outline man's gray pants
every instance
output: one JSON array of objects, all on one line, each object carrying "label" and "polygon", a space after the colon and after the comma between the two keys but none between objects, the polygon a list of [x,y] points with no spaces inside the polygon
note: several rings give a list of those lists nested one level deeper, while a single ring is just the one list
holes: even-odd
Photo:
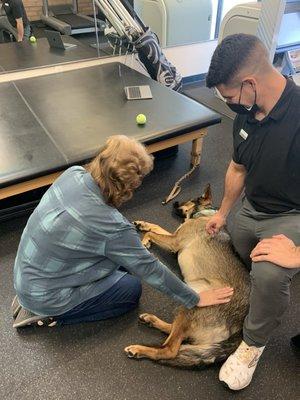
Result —
[{"label": "man's gray pants", "polygon": [[260,347],[265,345],[273,332],[280,323],[281,319],[289,304],[290,298],[290,286],[292,278],[300,269],[290,269],[281,267],[269,262],[251,262],[250,255],[252,250],[260,240],[271,237],[278,234],[284,234],[295,243],[296,246],[300,246],[300,210],[293,210],[279,214],[269,214],[256,211],[245,197],[242,207],[236,215],[233,228],[230,233],[234,247],[250,271],[251,283],[250,306],[249,312],[244,322],[243,333],[244,341],[249,345]]}]

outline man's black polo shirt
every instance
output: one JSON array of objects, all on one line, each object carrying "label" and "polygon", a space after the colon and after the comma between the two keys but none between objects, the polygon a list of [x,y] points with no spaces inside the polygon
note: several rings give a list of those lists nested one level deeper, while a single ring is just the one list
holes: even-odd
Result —
[{"label": "man's black polo shirt", "polygon": [[28,25],[29,21],[22,0],[5,0],[3,3],[3,7],[10,23],[13,27],[16,27],[16,19],[22,18],[24,27]]},{"label": "man's black polo shirt", "polygon": [[233,134],[234,150],[233,159],[235,163],[244,165],[247,172],[245,182],[245,193],[248,200],[257,211],[269,213],[279,213],[294,209],[300,210],[300,88],[291,80],[287,78],[287,84],[279,100],[267,117],[260,121],[246,115],[238,115],[234,121]]}]

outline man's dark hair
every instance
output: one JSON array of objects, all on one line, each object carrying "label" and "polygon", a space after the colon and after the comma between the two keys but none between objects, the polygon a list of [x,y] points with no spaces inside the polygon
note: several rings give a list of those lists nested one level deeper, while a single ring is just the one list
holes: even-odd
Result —
[{"label": "man's dark hair", "polygon": [[[267,53],[266,49],[261,41],[254,35],[239,33],[241,34],[234,34],[226,37],[217,47],[214,52],[206,79],[206,84],[208,88],[214,87],[220,84],[228,84],[248,63],[252,63],[257,57],[253,57],[256,50],[262,57],[262,63]],[[261,60],[261,58],[254,62]]]}]

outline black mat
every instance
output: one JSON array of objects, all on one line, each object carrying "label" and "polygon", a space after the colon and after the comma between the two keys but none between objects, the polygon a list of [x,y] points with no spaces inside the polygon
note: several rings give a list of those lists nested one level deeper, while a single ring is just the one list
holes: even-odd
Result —
[{"label": "black mat", "polygon": [[[2,136],[2,124],[12,138],[20,135],[20,128],[26,140],[26,135],[31,135],[30,131],[22,131],[21,127],[24,122],[21,116],[30,111],[32,115],[31,121],[42,128],[45,138],[55,144],[57,151],[57,158],[63,158],[66,166],[76,163],[82,163],[94,156],[107,137],[114,134],[123,134],[134,137],[145,143],[149,143],[176,136],[218,123],[220,119],[219,115],[194,101],[161,85],[142,74],[119,63],[110,63],[99,66],[17,81],[15,87],[21,99],[16,103],[0,88],[0,101],[7,104],[8,111],[0,122],[0,141]],[[30,144],[25,148],[22,143],[15,141],[15,149],[0,148],[0,159],[5,156],[7,160],[7,164],[1,172],[0,187],[6,187],[18,181],[26,181],[38,175],[45,175],[55,169],[56,160],[53,156],[51,167],[46,163],[40,161],[30,150]],[[125,95],[124,87],[128,85],[148,85],[152,88],[153,99],[146,100],[128,101]],[[142,126],[136,124],[136,116],[139,112],[147,115],[147,123]],[[18,152],[22,155],[9,165],[9,161],[12,157],[8,151],[13,152]],[[25,169],[23,158],[29,152],[31,165]],[[56,171],[62,168],[58,162]],[[19,129],[14,129],[17,124]]]},{"label": "black mat", "polygon": [[[26,218],[0,224],[0,257],[1,261],[0,276],[0,309],[1,313],[0,336],[0,398],[12,400],[149,400],[157,399],[166,400],[230,400],[234,398],[240,400],[295,400],[299,398],[299,376],[297,372],[296,358],[289,345],[289,338],[300,330],[299,322],[300,276],[295,277],[292,287],[291,307],[285,316],[282,325],[274,334],[260,362],[251,386],[238,393],[231,393],[218,382],[218,365],[202,371],[179,370],[143,360],[137,361],[128,359],[123,352],[125,345],[137,343],[160,344],[163,337],[160,333],[138,324],[137,317],[140,312],[153,312],[169,321],[175,306],[167,297],[145,286],[139,309],[123,317],[108,321],[58,328],[29,328],[19,333],[13,330],[8,310],[13,294],[12,275],[13,263],[21,233],[26,222]],[[185,171],[189,163],[190,145],[180,146],[178,157],[159,162],[151,176],[147,177],[133,200],[122,210],[129,220],[143,219],[158,223],[170,230],[176,229],[180,221],[171,215],[171,205],[163,206],[160,203],[177,178]],[[179,201],[199,194],[207,182],[211,182],[216,206],[222,198],[224,173],[231,156],[231,132],[232,122],[225,118],[222,125],[210,128],[208,137],[204,141],[204,148],[201,168],[185,185]],[[173,271],[177,271],[176,260],[171,254],[152,249]]]},{"label": "black mat", "polygon": [[96,58],[96,51],[90,47],[88,47],[72,37],[68,36],[62,36],[64,42],[75,44],[77,46],[67,50],[50,48],[46,38],[39,38],[35,44],[28,41],[7,43],[0,44],[0,64],[5,72],[12,71],[16,71],[33,68],[42,67],[77,61],[87,59]]},{"label": "black mat", "polygon": [[89,28],[93,28],[95,25],[94,21],[91,21],[80,16],[81,15],[71,14],[60,14],[56,16],[54,16],[54,17],[70,25],[72,30],[79,29]]},{"label": "black mat", "polygon": [[29,175],[34,175],[38,173],[42,165],[46,170],[60,167],[66,164],[67,160],[61,153],[54,142],[45,132],[44,128],[36,117],[32,113],[27,104],[25,104],[14,84],[9,83],[1,84],[0,95],[0,162],[0,183],[7,181],[14,181],[24,174],[24,170]]}]

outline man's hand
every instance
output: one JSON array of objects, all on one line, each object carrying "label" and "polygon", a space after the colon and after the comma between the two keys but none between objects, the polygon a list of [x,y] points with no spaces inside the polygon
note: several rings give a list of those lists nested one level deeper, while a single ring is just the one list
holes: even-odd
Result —
[{"label": "man's hand", "polygon": [[226,219],[219,211],[212,216],[207,223],[205,228],[207,233],[210,235],[214,235],[218,233],[222,227],[226,224]]},{"label": "man's hand", "polygon": [[284,235],[276,235],[268,239],[264,239],[260,242],[257,245],[252,251],[250,255],[253,262],[266,261],[270,262],[282,267],[287,268],[300,268],[300,249],[296,247],[293,241],[289,239]]},{"label": "man's hand", "polygon": [[199,303],[196,305],[199,307],[203,307],[215,305],[219,304],[228,303],[231,299],[232,294],[233,296],[233,288],[227,287],[219,289],[212,289],[200,292],[199,294],[200,298]]}]

